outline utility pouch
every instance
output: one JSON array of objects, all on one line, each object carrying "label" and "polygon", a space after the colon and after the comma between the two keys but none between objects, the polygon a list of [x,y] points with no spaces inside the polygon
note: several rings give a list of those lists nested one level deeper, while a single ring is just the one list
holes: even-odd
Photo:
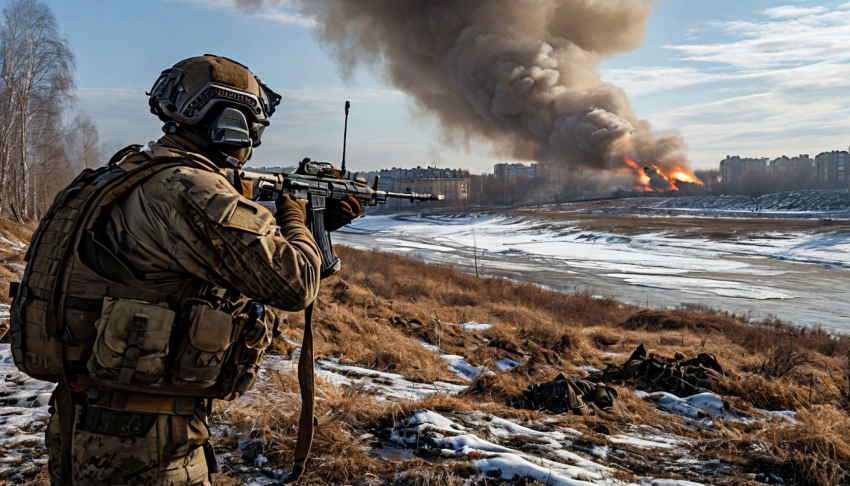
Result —
[{"label": "utility pouch", "polygon": [[169,348],[169,340],[176,316],[175,312],[164,306],[130,299],[120,299],[105,297],[100,319],[96,322],[97,334],[92,355],[88,363],[88,369],[93,380],[103,383],[130,385],[135,384],[159,384],[162,380]]},{"label": "utility pouch", "polygon": [[265,351],[271,343],[273,332],[270,325],[272,317],[266,314],[262,306],[254,303],[248,313],[239,315],[239,337],[233,345],[233,350],[222,371],[220,397],[225,400],[234,400],[252,388],[258,377]]},{"label": "utility pouch", "polygon": [[234,330],[233,315],[214,309],[207,301],[193,300],[187,312],[188,316],[188,325],[181,340],[172,369],[173,381],[174,385],[184,385],[202,387],[213,386],[220,375],[222,366],[233,341]]}]

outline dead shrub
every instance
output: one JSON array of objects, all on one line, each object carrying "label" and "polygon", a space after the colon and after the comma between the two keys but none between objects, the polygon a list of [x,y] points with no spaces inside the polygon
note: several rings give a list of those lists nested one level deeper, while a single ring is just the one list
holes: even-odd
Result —
[{"label": "dead shrub", "polygon": [[488,346],[478,346],[478,347],[467,353],[467,361],[470,365],[485,367],[491,370],[498,370],[498,362],[502,357],[503,353],[496,349]]},{"label": "dead shrub", "polygon": [[518,345],[513,341],[509,338],[505,337],[500,337],[492,340],[488,343],[488,347],[489,346],[507,351],[511,353],[517,354],[521,354],[523,352]]},{"label": "dead shrub", "polygon": [[227,476],[223,473],[216,474],[211,474],[211,482],[212,486],[239,486],[243,484],[242,482],[234,478]]},{"label": "dead shrub", "polygon": [[[316,429],[311,462],[301,482],[305,484],[342,484],[367,474],[380,474],[388,469],[386,463],[377,458],[370,457],[359,442],[353,428],[358,424],[375,422],[392,404],[377,402],[371,397],[358,393],[356,389],[338,388],[319,379],[317,383],[316,416],[320,424]],[[249,393],[244,400],[232,402],[217,402],[212,417],[213,422],[221,420],[227,421],[251,437],[267,439],[269,446],[262,454],[269,460],[269,465],[276,469],[285,469],[291,463],[300,409],[300,398],[298,393],[297,375],[293,372],[268,372],[269,381]]]},{"label": "dead shrub", "polygon": [[618,344],[622,339],[622,337],[607,329],[601,329],[593,332],[590,336],[590,341],[596,348],[606,350],[611,346]]},{"label": "dead shrub", "polygon": [[531,367],[540,365],[557,366],[561,366],[564,362],[557,352],[553,350],[544,348],[533,342],[529,342],[526,346],[531,354],[528,364]]},{"label": "dead shrub", "polygon": [[480,401],[487,401],[496,403],[511,407],[522,407],[524,403],[522,392],[528,387],[531,382],[527,377],[518,373],[507,372],[494,375],[490,375],[482,373],[460,396],[475,398]]},{"label": "dead shrub", "polygon": [[267,350],[267,354],[287,356],[290,356],[296,348],[290,342],[286,340],[281,337],[277,337],[279,338],[274,339],[271,345]]},{"label": "dead shrub", "polygon": [[686,325],[682,318],[669,312],[650,309],[645,309],[639,311],[631,316],[621,324],[621,327],[631,330],[637,330],[641,329],[654,332],[665,330],[678,330],[683,329]]},{"label": "dead shrub", "polygon": [[806,364],[810,362],[808,358],[800,353],[793,344],[789,344],[775,348],[773,353],[763,360],[757,371],[761,374],[767,377],[778,378],[782,378],[799,366]]}]

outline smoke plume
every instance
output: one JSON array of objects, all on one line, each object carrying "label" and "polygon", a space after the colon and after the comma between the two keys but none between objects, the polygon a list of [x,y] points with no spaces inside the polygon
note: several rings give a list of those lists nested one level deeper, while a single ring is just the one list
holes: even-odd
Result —
[{"label": "smoke plume", "polygon": [[[488,140],[500,154],[519,159],[563,164],[599,170],[626,168],[625,159],[656,166],[664,173],[682,172],[689,174],[684,142],[678,135],[658,133],[636,115],[624,90],[602,81],[596,69],[602,60],[641,46],[654,0],[289,0],[301,13],[317,20],[316,37],[333,53],[344,76],[350,76],[359,64],[374,67],[392,85],[408,94],[424,112],[437,115],[447,141],[463,144],[475,139]],[[263,0],[239,0],[240,4],[255,6]]]}]

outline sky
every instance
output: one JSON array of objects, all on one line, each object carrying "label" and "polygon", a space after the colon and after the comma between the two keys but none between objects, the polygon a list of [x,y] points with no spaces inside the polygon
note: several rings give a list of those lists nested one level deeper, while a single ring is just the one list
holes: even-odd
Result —
[{"label": "sky", "polygon": [[[347,157],[350,170],[436,165],[489,173],[499,160],[485,143],[461,147],[443,146],[436,120],[418,111],[408,98],[368,70],[358,70],[351,79],[343,79],[326,51],[312,37],[312,19],[300,17],[287,7],[285,0],[251,12],[235,8],[235,0],[42,0],[52,8],[75,53],[79,108],[94,117],[102,140],[111,149],[159,138],[161,123],[149,111],[145,94],[161,71],[184,58],[205,53],[220,54],[242,62],[284,98],[249,166],[291,166],[304,157],[335,162],[340,161],[345,100],[352,102]],[[694,168],[714,168],[727,155],[770,158],[848,149],[850,136],[850,2],[790,0],[659,0],[649,23],[643,47],[604,62],[600,68],[604,80],[625,88],[638,114],[658,129],[683,135]]]}]

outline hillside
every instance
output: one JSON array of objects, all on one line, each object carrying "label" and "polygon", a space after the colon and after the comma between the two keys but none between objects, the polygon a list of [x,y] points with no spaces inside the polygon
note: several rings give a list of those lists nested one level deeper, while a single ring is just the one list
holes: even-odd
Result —
[{"label": "hillside", "polygon": [[[586,294],[565,294],[496,279],[481,279],[454,270],[386,254],[360,251],[340,246],[343,271],[323,284],[314,323],[319,373],[316,440],[303,484],[492,485],[496,484],[625,485],[759,484],[754,480],[772,474],[789,484],[845,484],[850,478],[850,421],[847,416],[848,340],[814,330],[793,329],[776,320],[754,323],[706,309],[650,310]],[[300,315],[288,314],[283,332],[270,349],[261,379],[253,392],[235,402],[218,402],[211,422],[221,469],[213,484],[276,484],[291,461],[299,403],[295,365],[303,320]],[[4,388],[0,392],[0,457],[0,484],[47,484],[41,444],[48,388],[13,371],[6,346],[0,352]],[[624,363],[640,344],[659,356],[712,354],[726,374],[706,392],[683,399],[635,379],[605,380],[596,371]],[[530,385],[554,380],[560,372],[568,378],[591,378],[609,383],[619,397],[614,406],[593,415],[553,414],[528,409],[522,392]],[[17,253],[3,257],[18,263],[22,245],[13,245]]]}]

